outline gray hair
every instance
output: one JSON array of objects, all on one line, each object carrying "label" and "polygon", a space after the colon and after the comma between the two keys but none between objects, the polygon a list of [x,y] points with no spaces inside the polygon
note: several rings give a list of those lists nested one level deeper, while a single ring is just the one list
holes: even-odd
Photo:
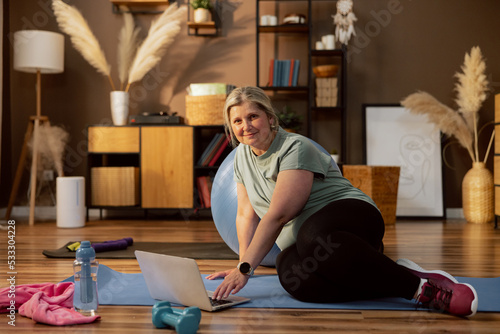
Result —
[{"label": "gray hair", "polygon": [[247,86],[234,89],[228,96],[225,103],[223,114],[225,130],[226,135],[230,138],[231,143],[233,147],[238,146],[239,142],[236,138],[232,129],[230,119],[230,111],[232,107],[241,105],[245,102],[248,102],[262,111],[270,118],[273,120],[273,125],[271,126],[271,130],[278,131],[279,125],[279,119],[272,106],[269,96],[260,88],[252,86]]}]

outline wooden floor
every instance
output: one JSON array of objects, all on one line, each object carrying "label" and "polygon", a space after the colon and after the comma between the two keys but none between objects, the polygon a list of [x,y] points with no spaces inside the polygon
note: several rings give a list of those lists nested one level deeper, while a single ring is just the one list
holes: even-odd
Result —
[{"label": "wooden floor", "polygon": [[[460,319],[452,316],[422,311],[388,311],[288,309],[234,309],[215,313],[203,312],[199,333],[323,333],[356,332],[398,333],[500,333],[500,313],[479,313],[471,319]],[[55,222],[37,222],[32,228],[24,221],[15,221],[15,236],[16,284],[51,282],[56,283],[72,275],[72,259],[49,259],[42,255],[42,250],[59,248],[71,240],[108,240],[131,236],[137,241],[188,242],[212,242],[221,240],[211,220],[102,220],[88,222],[84,228],[74,229],[57,228]],[[443,269],[457,276],[500,277],[500,230],[495,230],[492,224],[482,225],[472,225],[458,220],[450,221],[398,221],[396,225],[387,226],[385,240],[385,254],[395,260],[401,257],[408,257],[427,269]],[[151,307],[125,306],[100,306],[99,313],[102,317],[100,321],[92,324],[64,327],[55,327],[35,323],[30,319],[16,315],[15,329],[7,324],[8,318],[4,315],[0,315],[0,333],[41,331],[49,333],[72,333],[76,332],[95,333],[107,332],[120,333],[160,333],[151,323]],[[119,260],[99,259],[101,263],[121,272],[132,273],[141,272],[136,260],[126,259]],[[7,286],[5,278],[7,271],[7,231],[0,229],[0,287]],[[198,260],[202,274],[236,266],[237,261],[227,260]],[[274,269],[258,267],[256,274],[275,273]],[[163,330],[164,333],[173,333],[173,330]]]}]

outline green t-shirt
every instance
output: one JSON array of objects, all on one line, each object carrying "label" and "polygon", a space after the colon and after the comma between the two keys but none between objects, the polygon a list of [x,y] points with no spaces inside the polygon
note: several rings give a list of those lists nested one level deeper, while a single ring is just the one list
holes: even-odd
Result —
[{"label": "green t-shirt", "polygon": [[372,199],[351,184],[331,163],[331,157],[317,148],[309,139],[301,135],[290,133],[280,128],[275,138],[267,152],[260,156],[256,156],[248,145],[240,144],[237,149],[234,161],[234,180],[244,185],[253,208],[257,215],[261,218],[265,215],[269,207],[279,171],[296,169],[312,171],[315,175],[310,196],[301,213],[295,218],[287,223],[276,240],[277,245],[282,250],[295,243],[297,234],[300,227],[307,218],[330,202],[342,199],[352,198],[366,201],[376,206]]}]

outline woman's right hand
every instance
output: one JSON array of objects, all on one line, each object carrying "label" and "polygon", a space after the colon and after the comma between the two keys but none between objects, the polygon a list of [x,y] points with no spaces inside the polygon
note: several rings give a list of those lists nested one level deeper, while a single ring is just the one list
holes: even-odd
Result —
[{"label": "woman's right hand", "polygon": [[231,273],[234,268],[233,269],[229,269],[224,271],[214,273],[207,276],[206,279],[212,280],[220,278],[224,278]]}]

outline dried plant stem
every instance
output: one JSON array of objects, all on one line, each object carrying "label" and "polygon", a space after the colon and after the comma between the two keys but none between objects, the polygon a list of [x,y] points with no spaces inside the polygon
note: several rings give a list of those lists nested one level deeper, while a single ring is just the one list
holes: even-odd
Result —
[{"label": "dried plant stem", "polygon": [[107,75],[108,78],[111,85],[113,91],[117,90],[116,89],[112,79],[110,75]]},{"label": "dried plant stem", "polygon": [[488,158],[491,147],[495,136],[495,130],[493,130],[490,139],[487,149],[487,150],[485,154],[484,162],[485,164]]},{"label": "dried plant stem", "polygon": [[477,121],[477,113],[474,113],[473,115],[474,133],[474,143],[475,155],[475,159],[472,160],[475,162],[479,162],[479,157],[478,140]]}]

